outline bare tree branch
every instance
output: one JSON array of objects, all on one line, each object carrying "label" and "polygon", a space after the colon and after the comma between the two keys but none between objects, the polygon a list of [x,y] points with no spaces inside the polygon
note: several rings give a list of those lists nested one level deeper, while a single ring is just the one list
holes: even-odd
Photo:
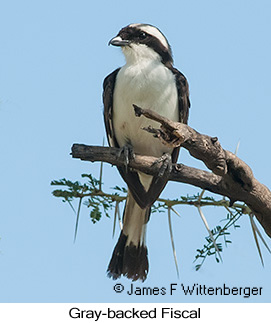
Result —
[{"label": "bare tree branch", "polygon": [[[173,165],[169,180],[189,184],[229,198],[232,203],[237,200],[245,202],[255,215],[267,234],[271,237],[271,193],[269,189],[255,179],[252,171],[248,165],[232,153],[222,148],[217,138],[212,137],[200,134],[192,128],[184,124],[174,122],[165,118],[150,110],[144,110],[138,107],[134,106],[137,117],[146,117],[161,123],[160,129],[156,129],[149,127],[145,130],[157,137],[165,144],[174,147],[181,146],[188,150],[191,155],[196,158],[203,161],[205,164],[213,173],[180,164]],[[72,148],[72,157],[94,162],[95,161],[103,161],[118,166],[123,166],[125,161],[119,157],[119,148],[90,146],[79,144],[74,144]],[[158,174],[160,165],[156,158],[149,156],[135,155],[134,159],[130,161],[129,166],[130,168],[139,170],[150,175]]]}]

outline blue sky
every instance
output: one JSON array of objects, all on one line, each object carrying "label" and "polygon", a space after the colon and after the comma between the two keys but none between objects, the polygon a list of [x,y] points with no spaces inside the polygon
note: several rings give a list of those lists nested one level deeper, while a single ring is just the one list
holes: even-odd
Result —
[{"label": "blue sky", "polygon": [[[103,78],[125,61],[119,49],[107,46],[108,41],[124,26],[133,22],[145,22],[158,26],[167,37],[172,47],[176,66],[186,75],[190,85],[192,107],[189,122],[192,127],[203,133],[218,137],[224,148],[233,151],[240,139],[239,156],[251,166],[258,180],[271,187],[269,138],[271,93],[270,1],[168,1],[166,6],[158,1],[138,1],[132,5],[126,1],[50,1],[10,0],[0,4],[0,147],[1,151],[0,174],[0,302],[247,302],[269,302],[271,298],[271,283],[270,279],[271,255],[262,247],[265,264],[263,269],[258,256],[248,219],[245,215],[240,221],[241,229],[233,231],[231,236],[233,243],[223,251],[223,265],[209,258],[200,272],[195,271],[193,262],[196,250],[203,245],[206,232],[196,209],[189,207],[178,207],[181,218],[173,217],[175,242],[180,269],[180,279],[177,278],[171,249],[166,214],[153,214],[148,227],[148,241],[150,268],[149,276],[142,286],[167,287],[171,283],[190,285],[196,283],[216,286],[263,287],[263,294],[245,299],[241,297],[183,296],[180,292],[175,295],[141,296],[129,296],[125,293],[117,294],[112,290],[115,283],[106,277],[106,269],[117,238],[112,239],[112,219],[104,218],[96,226],[90,222],[87,208],[82,210],[77,241],[73,244],[75,218],[70,208],[51,195],[50,180],[64,178],[79,179],[81,173],[92,173],[98,177],[99,165],[72,159],[69,154],[72,143],[100,145],[104,134],[101,95]],[[183,195],[198,193],[198,189],[186,185],[169,183],[162,196],[173,198]],[[104,175],[105,189],[123,184],[116,169],[106,165]],[[203,210],[211,226],[216,225],[225,215],[224,211],[210,208]],[[186,164],[203,168],[202,164],[192,158],[183,150],[179,159]],[[131,282],[123,278],[118,281],[128,288]]]}]

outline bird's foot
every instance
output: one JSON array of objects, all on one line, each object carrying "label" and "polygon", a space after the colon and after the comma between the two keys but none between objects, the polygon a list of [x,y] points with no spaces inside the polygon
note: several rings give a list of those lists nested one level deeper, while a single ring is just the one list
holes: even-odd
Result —
[{"label": "bird's foot", "polygon": [[153,165],[162,163],[161,164],[157,177],[157,179],[159,179],[165,176],[168,176],[170,173],[172,169],[172,161],[171,154],[167,153],[164,153],[162,156],[157,159],[154,163],[155,164]]},{"label": "bird's foot", "polygon": [[129,162],[135,158],[134,149],[133,151],[133,146],[129,144],[124,145],[126,146],[121,147],[119,152],[118,155],[119,158],[123,158],[124,160],[124,164],[126,172],[127,172],[128,168]]}]

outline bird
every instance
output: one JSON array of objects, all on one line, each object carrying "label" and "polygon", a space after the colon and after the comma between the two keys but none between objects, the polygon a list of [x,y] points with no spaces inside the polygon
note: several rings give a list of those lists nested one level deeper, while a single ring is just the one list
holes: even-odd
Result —
[{"label": "bird", "polygon": [[127,164],[118,168],[120,174],[128,186],[128,192],[122,220],[123,226],[107,269],[107,275],[114,280],[123,276],[134,281],[146,279],[149,270],[148,253],[146,243],[146,227],[150,217],[151,206],[158,198],[168,181],[168,173],[164,171],[154,176],[148,175],[134,169],[129,169],[129,160],[136,154],[158,157],[167,169],[167,162],[176,163],[180,148],[171,148],[163,144],[159,139],[141,128],[149,126],[160,127],[157,122],[142,117],[136,117],[134,112],[133,105],[152,110],[169,119],[178,122],[187,123],[190,105],[188,81],[185,76],[173,66],[173,60],[172,51],[168,41],[162,32],[156,27],[150,24],[140,23],[133,23],[122,28],[117,35],[109,41],[109,45],[120,47],[127,63],[116,69],[104,79],[103,88],[104,122],[109,146],[120,148],[121,154],[127,159]]}]

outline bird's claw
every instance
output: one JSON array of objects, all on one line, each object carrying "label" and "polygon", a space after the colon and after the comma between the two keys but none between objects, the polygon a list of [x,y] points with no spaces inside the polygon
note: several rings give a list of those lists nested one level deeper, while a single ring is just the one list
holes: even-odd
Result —
[{"label": "bird's claw", "polygon": [[125,146],[121,147],[119,152],[118,155],[119,158],[124,158],[124,164],[126,172],[128,171],[128,167],[130,160],[133,160],[135,156],[133,148],[130,144],[126,144]]},{"label": "bird's claw", "polygon": [[169,153],[165,153],[154,162],[154,164],[158,164],[162,163],[160,167],[159,171],[157,175],[157,179],[164,177],[169,175],[172,169],[172,161],[171,156]]}]

